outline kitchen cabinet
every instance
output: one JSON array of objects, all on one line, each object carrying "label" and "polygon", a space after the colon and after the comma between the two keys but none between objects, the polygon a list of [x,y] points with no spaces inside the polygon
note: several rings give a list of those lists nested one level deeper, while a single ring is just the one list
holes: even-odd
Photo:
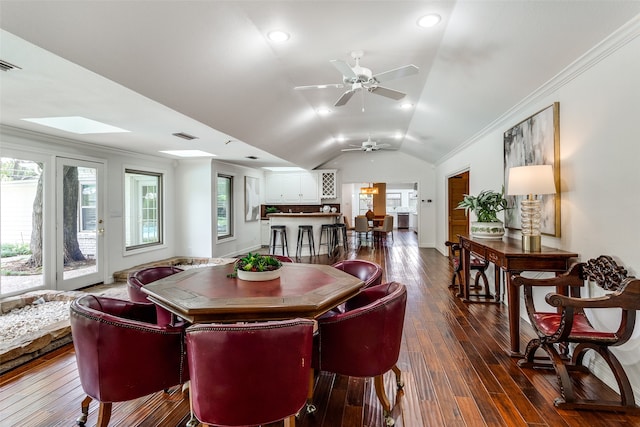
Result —
[{"label": "kitchen cabinet", "polygon": [[318,176],[316,172],[302,172],[298,173],[275,173],[267,174],[265,179],[266,183],[266,203],[281,204],[320,204],[320,197],[318,181]]}]

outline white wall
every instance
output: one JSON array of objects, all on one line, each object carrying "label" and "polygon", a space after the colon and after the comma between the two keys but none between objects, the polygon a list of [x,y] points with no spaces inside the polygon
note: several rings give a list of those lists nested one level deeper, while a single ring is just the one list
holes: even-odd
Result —
[{"label": "white wall", "polygon": [[[640,186],[638,128],[637,122],[640,112],[640,20],[636,19],[630,26],[625,27],[551,81],[507,114],[499,119],[482,135],[436,166],[437,197],[436,239],[438,249],[445,254],[444,243],[447,231],[446,192],[447,177],[468,168],[470,172],[470,193],[475,194],[484,189],[499,189],[503,184],[503,132],[522,120],[556,101],[560,102],[561,214],[561,238],[543,237],[543,244],[578,253],[582,261],[604,254],[612,255],[634,275],[640,273],[640,252],[637,247],[640,234],[640,199],[638,193]],[[636,327],[634,337],[626,344],[613,350],[623,364],[634,387],[636,399],[640,399],[640,328]],[[615,327],[618,316],[610,312],[604,314],[590,315],[597,326],[605,325]],[[614,384],[612,375],[602,370],[602,364],[596,363],[591,367],[610,384]]]},{"label": "white wall", "polygon": [[[178,189],[177,202],[182,208],[178,214],[178,223],[179,236],[177,248],[179,255],[203,257],[227,257],[245,253],[259,248],[261,243],[260,238],[260,221],[246,222],[244,216],[245,176],[258,177],[260,184],[260,204],[265,203],[264,173],[260,170],[212,160],[204,160],[180,160],[178,168]],[[234,224],[233,237],[221,240],[217,240],[217,226],[216,180],[218,173],[233,176],[233,214]]]},{"label": "white wall", "polygon": [[[380,151],[369,153],[357,152],[345,153],[318,168],[320,169],[339,169],[339,180],[340,184],[370,182],[418,183],[418,210],[419,218],[418,231],[419,247],[434,247],[436,243],[435,223],[436,219],[435,203],[430,203],[426,200],[436,200],[436,183],[434,166],[431,164],[397,151]],[[351,208],[357,211],[357,204]]]}]

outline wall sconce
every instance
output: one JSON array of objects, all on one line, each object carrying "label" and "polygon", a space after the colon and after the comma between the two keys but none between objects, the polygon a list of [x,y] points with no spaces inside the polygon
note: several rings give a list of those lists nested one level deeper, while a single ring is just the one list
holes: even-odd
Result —
[{"label": "wall sconce", "polygon": [[507,195],[526,195],[527,197],[521,201],[522,245],[523,250],[530,252],[539,252],[541,249],[541,234],[540,230],[541,212],[541,206],[540,199],[536,196],[546,194],[552,194],[556,193],[553,169],[551,165],[532,165],[528,166],[513,167],[509,169],[508,185]]}]

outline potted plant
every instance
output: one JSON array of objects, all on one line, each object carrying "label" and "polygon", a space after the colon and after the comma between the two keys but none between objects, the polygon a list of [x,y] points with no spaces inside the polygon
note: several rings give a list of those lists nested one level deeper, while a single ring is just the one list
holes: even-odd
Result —
[{"label": "potted plant", "polygon": [[280,271],[282,264],[278,259],[268,255],[264,255],[248,253],[247,255],[239,259],[235,265],[235,274],[238,279],[252,281],[263,281],[275,279],[280,277]]},{"label": "potted plant", "polygon": [[463,199],[457,206],[458,209],[465,209],[465,215],[471,210],[476,215],[477,221],[472,221],[470,229],[472,236],[480,238],[502,238],[505,232],[504,225],[497,217],[497,213],[509,208],[508,207],[508,202],[504,197],[504,185],[500,193],[490,190],[483,190],[477,196],[465,195]]}]

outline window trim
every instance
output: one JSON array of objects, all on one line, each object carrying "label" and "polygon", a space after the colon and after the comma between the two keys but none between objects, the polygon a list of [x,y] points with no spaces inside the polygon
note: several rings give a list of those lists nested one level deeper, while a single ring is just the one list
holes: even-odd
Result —
[{"label": "window trim", "polygon": [[[126,256],[159,249],[166,248],[166,230],[165,217],[166,195],[165,187],[166,171],[152,168],[123,165],[123,182],[122,192],[123,202],[122,224],[123,236],[123,255]],[[127,199],[126,180],[126,173],[154,176],[159,178],[158,187],[158,195],[160,196],[158,200],[158,227],[159,241],[128,246],[126,245],[127,237],[127,227],[126,208],[129,202]]]},{"label": "window trim", "polygon": [[[230,173],[221,172],[217,172],[215,178],[215,228],[216,232],[215,234],[217,242],[223,242],[235,239],[235,197],[234,193],[235,187],[235,175]],[[218,234],[218,198],[219,194],[218,179],[221,178],[225,178],[229,179],[230,183],[229,193],[230,199],[228,204],[229,208],[227,214],[227,218],[229,222],[229,229],[228,234],[222,235],[222,236]]]}]

